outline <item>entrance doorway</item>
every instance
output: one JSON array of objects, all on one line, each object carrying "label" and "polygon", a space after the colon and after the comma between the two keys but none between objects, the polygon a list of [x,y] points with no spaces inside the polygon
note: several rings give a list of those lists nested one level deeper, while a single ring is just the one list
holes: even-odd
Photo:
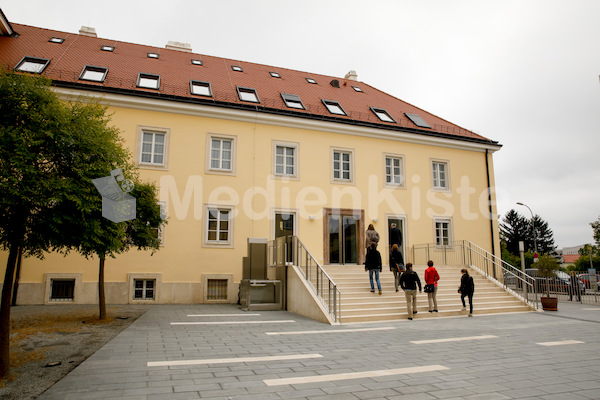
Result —
[{"label": "entrance doorway", "polygon": [[[388,234],[387,238],[388,242],[387,245],[390,246],[391,230],[391,225],[396,223],[396,227],[399,229],[401,236],[401,243],[398,250],[402,253],[405,263],[407,262],[406,254],[404,249],[405,249],[406,238],[405,231],[405,218],[398,216],[387,216],[387,224]],[[391,251],[391,246],[390,249]]]},{"label": "entrance doorway", "polygon": [[363,241],[363,219],[361,210],[326,210],[325,221],[325,239],[326,244],[325,251],[325,263],[330,264],[356,264],[360,263],[363,257],[363,249],[361,245]]},{"label": "entrance doorway", "polygon": [[274,219],[274,238],[276,239],[283,236],[289,236],[287,243],[287,248],[286,261],[291,262],[293,257],[292,250],[292,240],[291,236],[295,235],[295,213],[289,212],[275,212]]}]

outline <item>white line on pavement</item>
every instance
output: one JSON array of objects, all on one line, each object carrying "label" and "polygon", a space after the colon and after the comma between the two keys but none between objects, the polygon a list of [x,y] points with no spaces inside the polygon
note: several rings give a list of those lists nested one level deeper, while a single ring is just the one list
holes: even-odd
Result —
[{"label": "white line on pavement", "polygon": [[290,385],[308,383],[326,382],[342,380],[366,378],[378,377],[396,375],[415,373],[446,370],[449,368],[439,365],[432,365],[428,366],[414,367],[394,369],[369,371],[353,373],[347,373],[327,375],[310,376],[291,378],[287,378],[263,380],[263,381],[267,386]]},{"label": "white line on pavement", "polygon": [[215,364],[236,363],[253,362],[270,361],[291,360],[313,358],[320,358],[324,356],[317,354],[306,354],[304,355],[295,355],[273,356],[251,357],[230,358],[216,359],[192,360],[166,361],[150,362],[146,363],[148,367],[165,366],[181,366],[194,365]]},{"label": "white line on pavement", "polygon": [[240,324],[265,324],[288,323],[293,323],[297,321],[291,320],[274,320],[272,321],[224,321],[202,322],[171,322],[171,325],[219,325]]},{"label": "white line on pavement", "polygon": [[367,331],[390,330],[397,329],[393,327],[379,327],[377,328],[353,329],[338,329],[324,330],[302,331],[280,332],[265,332],[266,335],[287,335],[308,334],[332,333],[347,332],[360,332]]},{"label": "white line on pavement", "polygon": [[544,346],[556,346],[561,345],[580,344],[585,343],[585,342],[574,340],[566,340],[562,341],[546,342],[542,342],[536,343],[536,344]]},{"label": "white line on pavement", "polygon": [[187,317],[229,317],[250,316],[259,316],[262,314],[255,314],[257,313],[251,314],[236,314],[230,313],[228,314],[188,314]]},{"label": "white line on pavement", "polygon": [[464,337],[452,338],[436,339],[426,340],[414,341],[410,341],[410,343],[417,344],[441,343],[449,342],[462,341],[468,341],[473,340],[486,339],[497,338],[497,336],[491,335],[483,335],[479,336]]}]

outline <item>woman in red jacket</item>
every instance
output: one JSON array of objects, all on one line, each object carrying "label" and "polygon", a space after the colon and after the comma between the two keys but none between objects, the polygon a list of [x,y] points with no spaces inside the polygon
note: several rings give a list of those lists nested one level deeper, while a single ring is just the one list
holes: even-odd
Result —
[{"label": "woman in red jacket", "polygon": [[437,305],[436,292],[437,294],[438,281],[440,277],[437,271],[433,266],[435,264],[430,259],[427,263],[428,267],[425,271],[425,280],[426,284],[425,291],[427,293],[428,297],[429,312],[438,312]]}]

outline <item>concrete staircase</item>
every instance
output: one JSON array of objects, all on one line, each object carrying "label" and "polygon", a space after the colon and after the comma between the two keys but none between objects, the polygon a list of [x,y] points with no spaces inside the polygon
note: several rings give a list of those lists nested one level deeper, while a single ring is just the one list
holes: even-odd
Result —
[{"label": "concrete staircase", "polygon": [[[406,319],[407,315],[405,296],[401,288],[395,293],[393,274],[387,266],[383,266],[383,271],[380,275],[380,280],[382,287],[382,295],[379,295],[375,284],[375,293],[370,292],[369,276],[362,265],[328,265],[323,267],[338,286],[341,294],[341,323],[369,322]],[[460,270],[465,266],[435,266],[441,278],[438,284],[437,298],[438,306],[438,313],[428,313],[428,305],[427,294],[423,292],[417,294],[417,313],[415,319],[443,316],[466,316],[468,312],[462,311],[462,304],[460,300],[460,295],[457,291],[461,276]],[[524,312],[533,310],[520,300],[469,268],[469,274],[473,276],[475,285],[474,304],[474,315],[507,312]],[[422,265],[412,267],[418,274],[424,287],[424,271],[427,267]]]}]

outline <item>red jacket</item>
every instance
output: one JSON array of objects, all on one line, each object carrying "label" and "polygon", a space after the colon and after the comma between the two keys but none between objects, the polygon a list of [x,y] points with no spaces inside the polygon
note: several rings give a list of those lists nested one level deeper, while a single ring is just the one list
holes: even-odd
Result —
[{"label": "red jacket", "polygon": [[426,284],[435,284],[435,286],[437,286],[437,282],[440,278],[440,277],[436,269],[432,266],[433,267],[428,267],[425,271],[425,280]]}]

